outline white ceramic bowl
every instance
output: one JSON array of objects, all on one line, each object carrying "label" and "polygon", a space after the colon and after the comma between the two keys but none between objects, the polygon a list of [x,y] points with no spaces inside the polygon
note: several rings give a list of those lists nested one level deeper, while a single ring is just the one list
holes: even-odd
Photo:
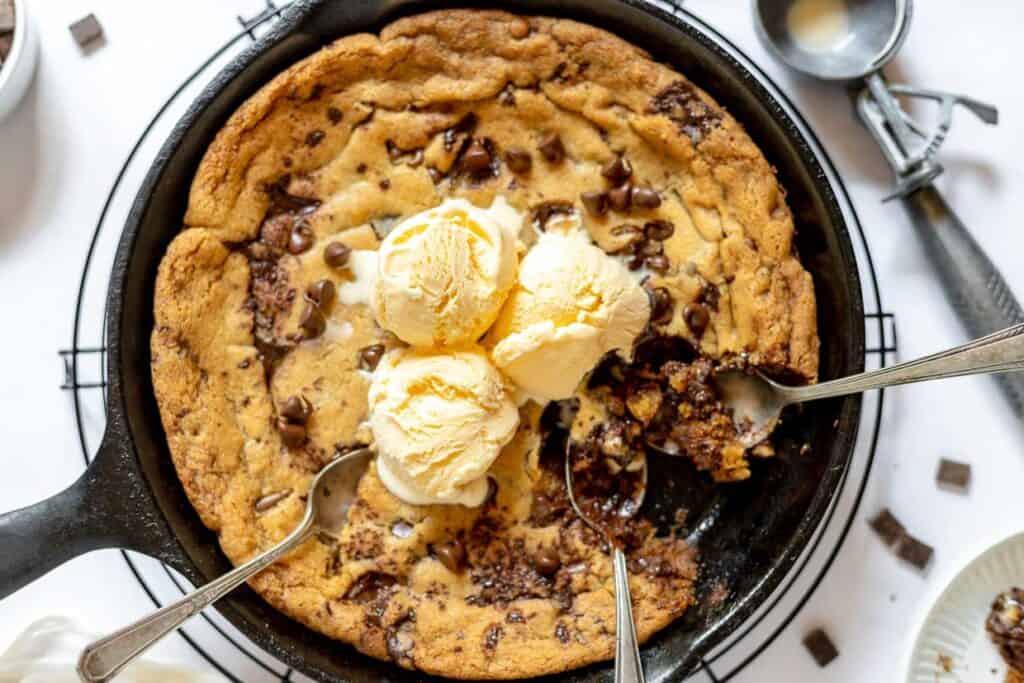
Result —
[{"label": "white ceramic bowl", "polygon": [[1007,668],[994,645],[990,641],[984,625],[996,595],[1015,586],[1024,586],[1024,533],[1018,533],[983,550],[962,568],[936,597],[923,619],[911,650],[905,679],[907,683],[1002,683]]},{"label": "white ceramic bowl", "polygon": [[15,109],[22,99],[34,75],[38,53],[38,38],[33,25],[29,0],[14,0],[16,23],[11,51],[0,68],[0,122]]}]

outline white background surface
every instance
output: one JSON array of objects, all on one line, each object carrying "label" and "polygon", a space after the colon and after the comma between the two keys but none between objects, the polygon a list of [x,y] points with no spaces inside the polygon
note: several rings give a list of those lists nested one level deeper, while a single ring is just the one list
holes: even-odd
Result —
[{"label": "white background surface", "polygon": [[[37,78],[20,109],[0,127],[0,308],[2,312],[0,410],[4,446],[0,471],[0,509],[14,509],[55,493],[81,473],[82,465],[68,396],[58,388],[62,378],[56,350],[68,346],[79,274],[97,215],[127,151],[170,91],[237,27],[236,13],[253,14],[262,4],[257,0],[148,2],[37,0],[31,4],[43,46]],[[970,378],[894,390],[888,395],[879,456],[864,505],[834,569],[791,627],[739,681],[879,681],[897,679],[924,601],[976,549],[1024,527],[1024,429],[988,378]],[[907,45],[889,73],[894,80],[961,92],[999,105],[1002,124],[990,129],[960,110],[941,158],[948,171],[939,185],[1007,278],[1020,298],[1024,297],[1024,237],[1015,200],[1024,193],[1024,89],[1020,88],[1020,43],[1024,36],[1024,18],[1016,2],[919,1]],[[884,308],[896,314],[901,358],[915,357],[965,340],[899,205],[878,203],[890,186],[890,173],[866,132],[854,120],[843,90],[795,76],[771,61],[754,36],[748,3],[742,0],[689,0],[685,5],[734,40],[794,98],[823,141],[851,191],[879,270]],[[50,614],[68,614],[99,633],[141,616],[150,605],[116,551],[102,551],[74,560],[0,604],[0,651],[30,622]],[[885,505],[915,534],[937,548],[933,564],[923,576],[894,558],[870,532],[864,520]],[[936,489],[933,477],[940,455],[974,464],[973,489],[965,496]],[[839,645],[841,657],[820,673],[799,643],[806,631],[823,625]],[[84,57],[67,32],[68,24],[92,10],[105,27],[108,44]],[[169,639],[157,653],[164,659],[194,656],[179,639]]]}]

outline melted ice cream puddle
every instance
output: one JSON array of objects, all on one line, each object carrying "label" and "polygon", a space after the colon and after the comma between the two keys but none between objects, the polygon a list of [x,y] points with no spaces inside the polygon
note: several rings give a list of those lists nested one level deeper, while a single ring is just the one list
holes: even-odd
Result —
[{"label": "melted ice cream puddle", "polygon": [[791,6],[787,14],[787,28],[796,43],[803,49],[810,52],[825,52],[842,48],[852,37],[850,30],[849,13],[844,0],[797,0]]}]

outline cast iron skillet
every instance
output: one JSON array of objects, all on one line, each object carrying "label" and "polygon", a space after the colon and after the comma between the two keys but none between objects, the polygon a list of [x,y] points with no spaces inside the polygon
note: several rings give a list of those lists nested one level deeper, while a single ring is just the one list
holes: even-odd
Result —
[{"label": "cast iron skillet", "polygon": [[[233,111],[275,74],[338,37],[360,31],[376,31],[396,17],[443,6],[426,0],[297,0],[272,30],[232,63],[206,89],[173,131],[140,189],[119,244],[108,293],[108,427],[94,461],[79,481],[47,501],[0,516],[0,596],[5,596],[74,556],[101,547],[129,548],[159,558],[199,585],[228,570],[230,565],[188,501],[172,466],[151,385],[149,339],[153,323],[152,298],[158,263],[181,224],[191,179],[206,147]],[[719,583],[729,590],[724,601],[704,600],[644,648],[644,662],[650,681],[680,680],[695,668],[701,655],[725,638],[761,605],[795,562],[826,510],[853,452],[861,401],[852,397],[814,403],[791,415],[778,434],[780,456],[756,463],[753,478],[742,484],[714,487],[682,462],[652,457],[652,481],[675,479],[681,484],[658,491],[645,507],[658,517],[685,506],[692,538],[699,548],[703,566],[697,594],[707,598]],[[864,340],[861,290],[849,235],[826,177],[797,128],[758,81],[700,28],[636,0],[505,0],[503,10],[570,17],[604,27],[669,62],[710,93],[740,120],[779,172],[798,222],[797,248],[815,283],[822,343],[821,378],[827,379],[863,370]],[[424,681],[424,677],[363,656],[286,618],[245,586],[217,604],[220,611],[250,639],[291,666],[321,680],[374,681]],[[609,666],[597,666],[558,677],[579,682],[609,678]],[[804,442],[811,444],[813,456],[797,454]]]}]

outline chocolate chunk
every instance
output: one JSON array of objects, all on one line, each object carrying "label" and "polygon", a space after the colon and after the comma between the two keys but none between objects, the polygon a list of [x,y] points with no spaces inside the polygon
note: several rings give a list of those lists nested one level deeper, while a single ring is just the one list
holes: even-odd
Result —
[{"label": "chocolate chunk", "polygon": [[311,284],[307,289],[307,297],[318,305],[323,310],[329,309],[336,296],[336,289],[334,283],[328,279],[321,279]]},{"label": "chocolate chunk", "polygon": [[529,152],[520,147],[511,147],[505,151],[505,161],[509,169],[515,173],[520,174],[528,172],[532,166],[532,158]]},{"label": "chocolate chunk", "polygon": [[257,513],[266,512],[288,497],[292,493],[291,489],[287,489],[265,495],[258,499],[254,504],[254,508]]},{"label": "chocolate chunk", "polygon": [[652,240],[663,241],[669,239],[674,233],[674,225],[669,221],[661,219],[649,221],[644,225],[644,232],[646,237]]},{"label": "chocolate chunk", "polygon": [[670,265],[668,259],[663,255],[647,256],[643,261],[643,263],[646,267],[659,273],[664,273],[669,269]]},{"label": "chocolate chunk", "polygon": [[920,570],[924,570],[929,563],[934,552],[932,547],[907,534],[905,534],[899,544],[897,551],[898,556]]},{"label": "chocolate chunk", "polygon": [[887,508],[883,508],[874,519],[872,519],[869,523],[872,528],[880,537],[887,546],[892,546],[902,539],[906,534],[905,528],[892,514]]},{"label": "chocolate chunk", "polygon": [[485,630],[483,646],[485,650],[494,650],[497,646],[503,633],[503,630],[501,626],[497,624],[492,624]]},{"label": "chocolate chunk", "polygon": [[690,329],[697,337],[701,336],[707,327],[710,317],[708,310],[703,304],[695,303],[691,303],[684,306],[683,316],[686,323]]},{"label": "chocolate chunk", "polygon": [[374,344],[361,349],[359,355],[359,364],[361,369],[371,372],[375,370],[385,352],[385,348],[384,344]]},{"label": "chocolate chunk", "polygon": [[614,185],[619,186],[629,179],[632,174],[632,167],[628,160],[621,156],[617,156],[608,162],[602,167],[601,174]]},{"label": "chocolate chunk", "polygon": [[650,100],[648,112],[664,115],[675,123],[679,131],[688,136],[695,146],[721,122],[721,113],[714,110],[702,100],[694,87],[688,81],[680,80],[671,84]]},{"label": "chocolate chunk", "polygon": [[318,305],[308,301],[300,317],[299,324],[304,331],[307,338],[312,339],[320,336],[326,330],[326,320]]},{"label": "chocolate chunk", "polygon": [[541,140],[538,147],[540,152],[549,163],[558,163],[565,159],[566,152],[560,137],[557,133],[552,132],[544,135]]},{"label": "chocolate chunk", "polygon": [[480,173],[489,169],[492,161],[492,156],[480,139],[474,139],[464,153],[461,162],[463,167],[471,173]]},{"label": "chocolate chunk", "polygon": [[380,595],[397,582],[393,576],[377,572],[370,571],[356,579],[345,595],[346,599],[355,601],[364,604],[375,601]]},{"label": "chocolate chunk", "polygon": [[619,212],[623,212],[629,209],[631,202],[632,187],[628,182],[622,185],[609,190],[608,194],[608,198],[611,208]]},{"label": "chocolate chunk", "polygon": [[550,547],[543,547],[538,550],[533,559],[534,566],[537,572],[543,576],[550,576],[556,573],[561,565],[561,561],[557,549]]},{"label": "chocolate chunk", "polygon": [[813,631],[804,638],[803,643],[812,656],[819,667],[824,667],[838,657],[839,653],[830,637],[826,634],[824,630],[819,628]]},{"label": "chocolate chunk", "polygon": [[648,291],[651,305],[651,314],[650,319],[652,323],[659,324],[664,324],[672,320],[674,309],[674,302],[667,288],[661,287],[657,287]]},{"label": "chocolate chunk", "polygon": [[278,412],[290,422],[297,424],[306,424],[313,411],[311,403],[303,396],[296,395],[288,398]]},{"label": "chocolate chunk", "polygon": [[596,216],[607,213],[608,207],[608,197],[605,192],[597,191],[585,191],[580,196],[583,204],[589,213]]},{"label": "chocolate chunk", "polygon": [[327,108],[326,113],[328,119],[332,124],[336,125],[341,122],[343,118],[343,114],[342,110],[335,106],[331,106]]},{"label": "chocolate chunk", "polygon": [[326,246],[323,253],[323,257],[326,264],[333,268],[341,268],[347,264],[351,253],[351,248],[340,242],[332,242]]},{"label": "chocolate chunk", "polygon": [[433,551],[438,560],[450,571],[454,573],[459,573],[464,566],[466,558],[466,551],[461,541],[457,540],[434,546]]},{"label": "chocolate chunk", "polygon": [[971,477],[971,469],[970,465],[942,458],[940,461],[937,477],[937,481],[940,486],[952,488],[962,491],[966,491],[969,486]]},{"label": "chocolate chunk", "polygon": [[309,133],[306,138],[305,141],[306,146],[310,147],[314,147],[320,144],[325,136],[324,131],[320,130],[314,130]]},{"label": "chocolate chunk", "polygon": [[659,207],[662,202],[661,198],[657,191],[648,186],[634,186],[632,190],[631,197],[632,204],[637,207],[648,209],[653,209]]},{"label": "chocolate chunk", "polygon": [[94,41],[103,37],[103,28],[94,14],[91,13],[70,25],[69,29],[75,41],[79,46],[84,48]]},{"label": "chocolate chunk", "polygon": [[288,448],[293,449],[301,447],[305,442],[307,438],[307,433],[306,429],[303,425],[290,422],[284,418],[280,418],[277,423],[278,429],[283,441]]},{"label": "chocolate chunk", "polygon": [[310,228],[305,221],[300,221],[293,229],[289,236],[287,248],[288,252],[294,255],[303,253],[311,248],[314,242],[314,237]]}]

